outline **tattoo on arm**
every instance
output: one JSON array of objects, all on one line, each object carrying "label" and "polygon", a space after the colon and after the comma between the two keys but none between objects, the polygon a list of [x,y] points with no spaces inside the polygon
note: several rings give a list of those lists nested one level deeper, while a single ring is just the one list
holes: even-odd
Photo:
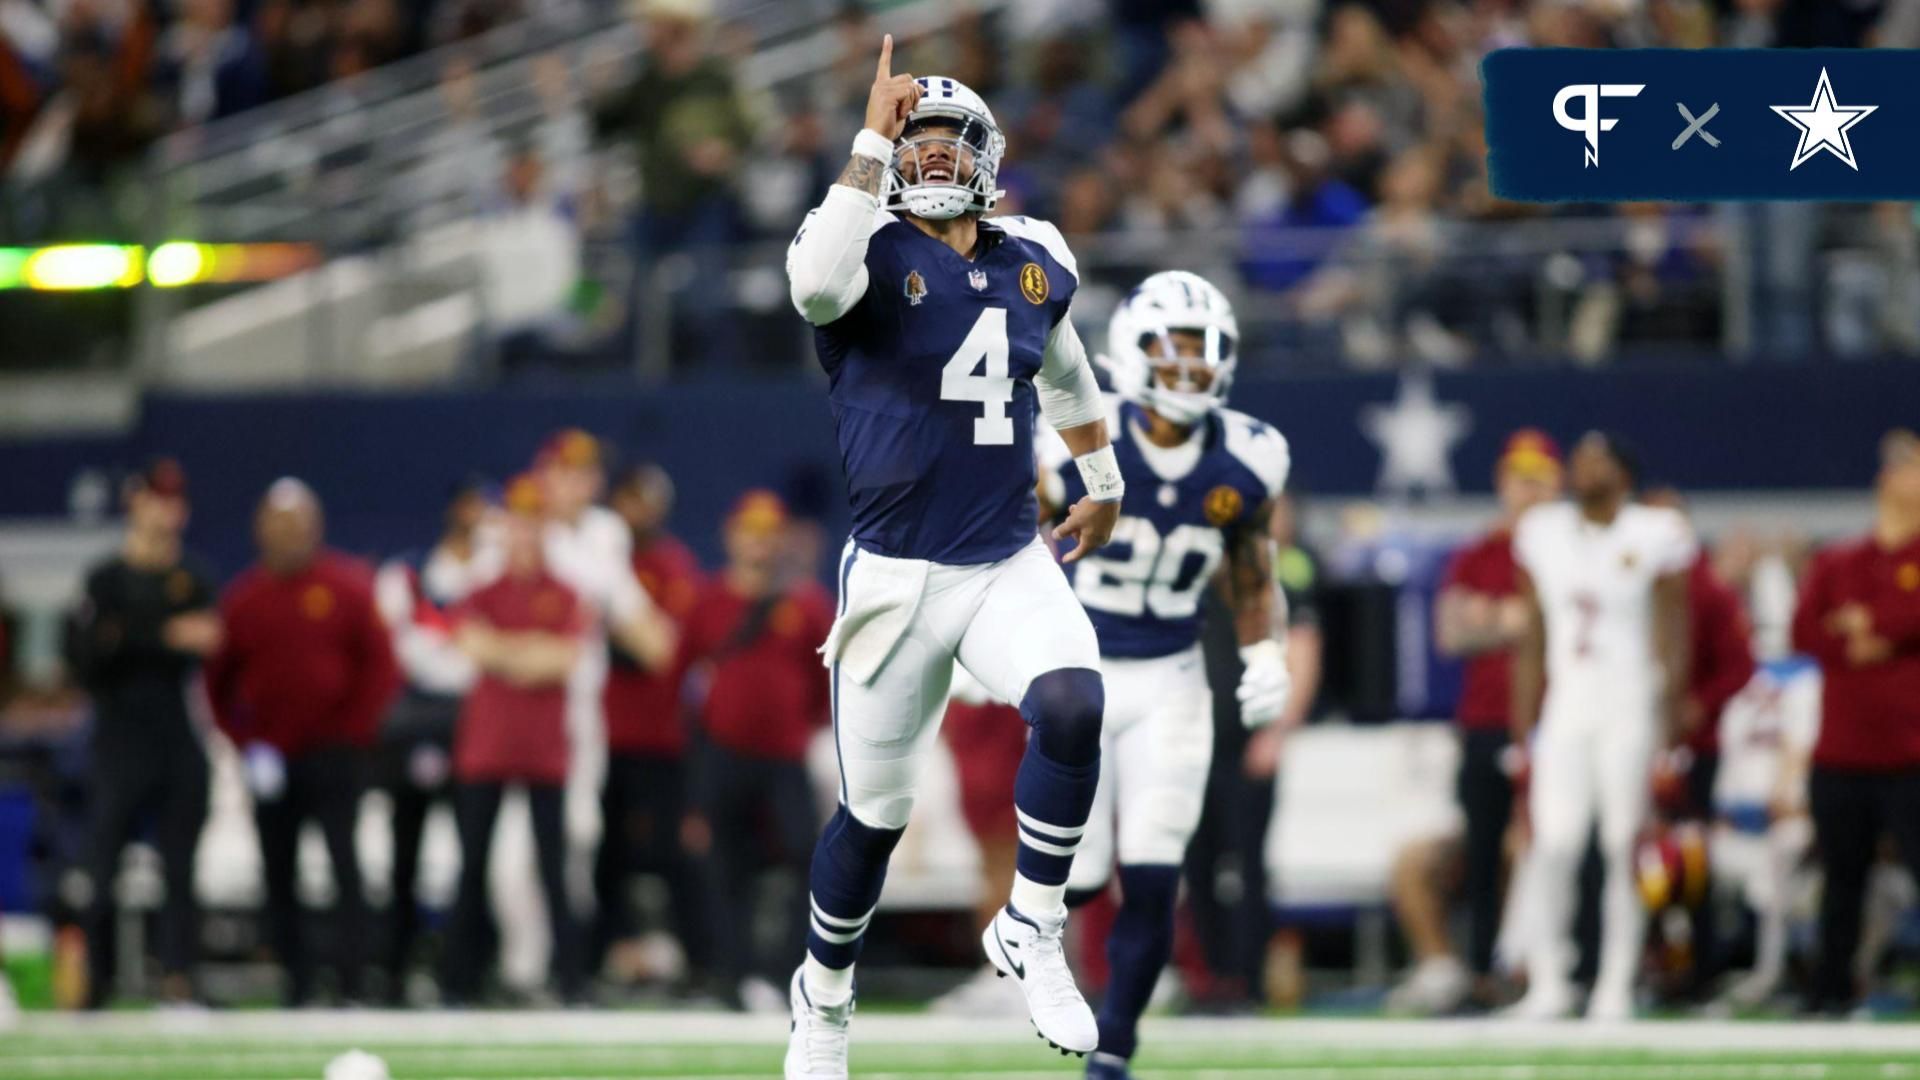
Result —
[{"label": "tattoo on arm", "polygon": [[1238,641],[1244,646],[1272,637],[1276,590],[1272,576],[1270,545],[1262,524],[1269,519],[1266,506],[1249,519],[1250,523],[1237,530],[1230,539],[1227,576],[1228,596],[1234,615]]},{"label": "tattoo on arm", "polygon": [[884,163],[864,154],[854,154],[836,182],[862,191],[877,197],[880,193],[882,182],[886,172]]}]

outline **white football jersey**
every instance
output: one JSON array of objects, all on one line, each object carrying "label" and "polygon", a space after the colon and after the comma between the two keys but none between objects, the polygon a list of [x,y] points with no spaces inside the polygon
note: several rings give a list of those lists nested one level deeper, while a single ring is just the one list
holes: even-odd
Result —
[{"label": "white football jersey", "polygon": [[631,557],[631,533],[623,518],[614,512],[601,506],[588,506],[574,522],[549,521],[543,534],[547,568],[611,622],[625,622],[650,607],[650,601],[634,574]]},{"label": "white football jersey", "polygon": [[1786,753],[1809,755],[1819,734],[1822,684],[1819,667],[1803,657],[1763,665],[1746,686],[1729,701],[1720,720],[1720,763],[1714,785],[1714,805],[1722,813],[1734,817],[1766,806],[1775,795]]},{"label": "white football jersey", "polygon": [[1636,505],[1624,506],[1611,524],[1601,525],[1586,519],[1575,504],[1561,502],[1538,507],[1524,515],[1515,529],[1515,558],[1531,577],[1545,621],[1547,681],[1546,717],[1570,712],[1601,716],[1623,709],[1647,710],[1660,688],[1662,670],[1654,651],[1653,586],[1658,577],[1689,569],[1697,554],[1691,529],[1677,511]]}]

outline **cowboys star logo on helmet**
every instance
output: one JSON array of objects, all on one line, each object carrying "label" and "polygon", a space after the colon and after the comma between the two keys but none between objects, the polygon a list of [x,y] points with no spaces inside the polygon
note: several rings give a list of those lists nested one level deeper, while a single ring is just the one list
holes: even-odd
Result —
[{"label": "cowboys star logo on helmet", "polygon": [[[1198,275],[1184,271],[1166,271],[1147,278],[1115,309],[1108,327],[1108,355],[1101,360],[1112,376],[1115,392],[1181,426],[1190,426],[1226,401],[1237,359],[1239,328],[1230,303],[1217,287]],[[1201,356],[1180,356],[1171,335],[1184,330],[1202,336]],[[1171,387],[1154,378],[1157,368],[1174,371]],[[1149,357],[1147,346],[1159,340],[1158,357]],[[1212,373],[1210,382],[1195,377],[1201,369]]]}]

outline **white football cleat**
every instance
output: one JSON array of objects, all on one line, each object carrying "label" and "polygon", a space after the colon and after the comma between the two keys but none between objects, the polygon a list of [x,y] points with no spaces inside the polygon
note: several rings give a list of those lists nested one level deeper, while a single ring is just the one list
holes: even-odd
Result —
[{"label": "white football cleat", "polygon": [[1025,996],[1032,1023],[1040,1037],[1065,1054],[1086,1055],[1099,1045],[1096,1019],[1076,986],[1064,954],[1063,941],[1064,922],[1048,929],[1007,905],[997,914],[982,935],[983,948],[998,974],[1015,978]]},{"label": "white football cleat", "polygon": [[1588,1002],[1584,1018],[1590,1022],[1605,1023],[1622,1023],[1632,1020],[1635,1015],[1631,990],[1596,988]]},{"label": "white football cleat", "polygon": [[803,967],[795,971],[790,986],[791,1027],[789,1044],[784,1065],[784,1080],[848,1080],[849,1021],[855,1007],[852,996],[843,1004],[829,1008],[817,1007],[809,998],[803,985]]}]

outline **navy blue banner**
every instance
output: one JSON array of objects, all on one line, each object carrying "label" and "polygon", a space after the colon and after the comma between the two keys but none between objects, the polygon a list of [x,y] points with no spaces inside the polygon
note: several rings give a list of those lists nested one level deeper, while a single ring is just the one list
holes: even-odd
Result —
[{"label": "navy blue banner", "polygon": [[1920,121],[1920,50],[1669,50],[1503,49],[1482,62],[1492,192],[1502,198],[1525,201],[1685,201],[1782,200],[1859,201],[1920,198],[1920,141],[1913,134]]},{"label": "navy blue banner", "polygon": [[[387,395],[147,396],[136,431],[106,438],[0,440],[0,516],[65,517],[77,475],[89,469],[114,477],[157,452],[178,456],[190,474],[194,501],[191,542],[226,573],[251,558],[250,516],[265,487],[283,473],[305,477],[327,501],[330,536],[347,549],[372,555],[429,543],[450,484],[475,470],[498,478],[524,467],[548,432],[575,424],[609,438],[627,458],[653,458],[674,474],[680,493],[675,525],[706,560],[720,558],[719,523],[742,489],[761,484],[818,504],[830,534],[845,528],[839,457],[823,386],[814,378],[654,387],[624,385],[546,393],[518,390]],[[1880,434],[1920,416],[1920,362],[1899,361],[1811,366],[1677,365],[1653,362],[1599,370],[1469,371],[1425,379],[1388,374],[1239,379],[1234,386],[1234,406],[1277,425],[1293,443],[1293,487],[1309,494],[1350,496],[1490,491],[1495,461],[1510,431],[1539,426],[1566,444],[1590,428],[1617,429],[1639,444],[1649,477],[1692,491],[1815,489],[1864,491],[1873,482]]]}]

